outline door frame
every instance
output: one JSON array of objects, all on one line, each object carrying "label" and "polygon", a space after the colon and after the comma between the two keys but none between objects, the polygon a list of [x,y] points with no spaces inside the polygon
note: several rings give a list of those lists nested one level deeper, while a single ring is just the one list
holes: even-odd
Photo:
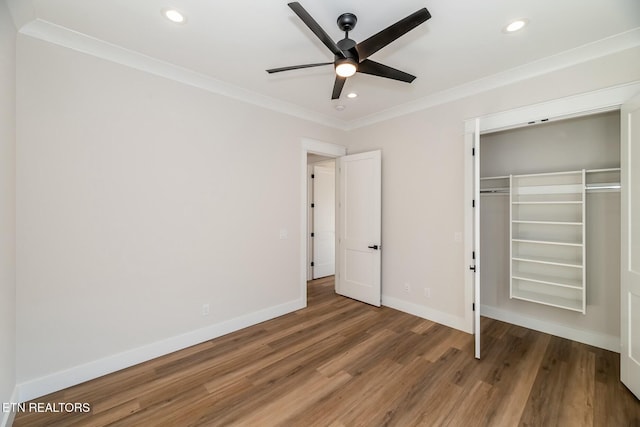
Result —
[{"label": "door frame", "polygon": [[[464,246],[465,254],[464,258],[465,278],[465,301],[466,305],[465,320],[468,330],[473,330],[473,323],[474,315],[472,305],[475,296],[474,289],[474,272],[468,269],[468,265],[473,265],[472,253],[474,249],[474,208],[471,202],[474,198],[475,177],[473,171],[474,161],[472,155],[472,151],[474,140],[473,136],[476,129],[476,121],[479,121],[479,134],[521,127],[542,121],[554,121],[611,111],[620,110],[622,104],[640,91],[640,80],[625,84],[549,101],[488,115],[470,118],[464,122],[464,132],[465,174],[464,195],[465,217],[464,231],[465,241]],[[479,207],[479,199],[474,206]],[[479,346],[479,337],[475,338]],[[480,306],[475,309],[480,310]]]},{"label": "door frame", "polygon": [[308,154],[315,154],[333,158],[337,158],[346,155],[347,151],[346,147],[337,144],[325,142],[308,138],[303,138],[301,142],[300,167],[300,187],[301,191],[300,218],[301,227],[300,232],[300,296],[303,307],[307,307],[307,259],[308,243],[307,236],[309,232],[308,215],[308,206],[307,157]]}]

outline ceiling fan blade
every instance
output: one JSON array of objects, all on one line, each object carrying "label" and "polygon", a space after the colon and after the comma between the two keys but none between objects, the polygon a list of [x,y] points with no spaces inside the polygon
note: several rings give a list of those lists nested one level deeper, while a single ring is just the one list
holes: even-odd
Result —
[{"label": "ceiling fan blade", "polygon": [[361,61],[367,58],[371,55],[421,24],[431,18],[431,15],[425,7],[410,15],[381,31],[356,45],[357,52]]},{"label": "ceiling fan blade", "polygon": [[307,64],[291,66],[276,68],[266,70],[269,74],[274,73],[298,69],[308,68],[327,65],[332,65],[335,63],[331,62],[326,62],[322,63],[319,63]]},{"label": "ceiling fan blade", "polygon": [[339,99],[343,88],[347,78],[336,75],[336,77],[332,94],[332,100],[337,99]]},{"label": "ceiling fan blade", "polygon": [[407,73],[385,65],[368,59],[366,59],[358,65],[358,72],[372,75],[401,81],[410,83],[417,77]]},{"label": "ceiling fan blade", "polygon": [[298,2],[293,2],[288,4],[288,5],[317,37],[336,55],[342,58],[346,58],[343,52],[331,38],[309,14]]}]

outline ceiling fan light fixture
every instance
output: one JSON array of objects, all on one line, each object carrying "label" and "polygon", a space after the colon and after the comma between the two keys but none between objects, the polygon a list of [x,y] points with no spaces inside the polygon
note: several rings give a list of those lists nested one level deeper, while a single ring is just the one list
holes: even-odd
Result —
[{"label": "ceiling fan light fixture", "polygon": [[354,75],[357,71],[356,62],[350,58],[346,58],[346,59],[336,64],[335,71],[338,76],[346,78]]}]

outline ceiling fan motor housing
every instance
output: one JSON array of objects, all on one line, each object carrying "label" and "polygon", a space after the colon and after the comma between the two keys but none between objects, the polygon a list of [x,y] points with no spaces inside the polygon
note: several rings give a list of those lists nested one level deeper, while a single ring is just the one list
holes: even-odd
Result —
[{"label": "ceiling fan motor housing", "polygon": [[336,62],[346,59],[350,59],[358,63],[359,61],[359,56],[356,47],[356,43],[353,39],[345,38],[338,41],[337,45],[344,54],[344,58],[337,55],[335,57]]},{"label": "ceiling fan motor housing", "polygon": [[343,31],[346,32],[352,31],[357,22],[357,16],[351,13],[343,13],[338,17],[337,22],[338,27]]}]

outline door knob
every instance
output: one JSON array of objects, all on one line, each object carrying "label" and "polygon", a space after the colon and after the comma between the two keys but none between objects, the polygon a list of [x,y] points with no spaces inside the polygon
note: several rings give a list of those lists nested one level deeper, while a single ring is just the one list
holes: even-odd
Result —
[{"label": "door knob", "polygon": [[371,249],[378,250],[379,248],[379,246],[377,245],[371,245],[373,246],[369,246],[367,247]]}]

